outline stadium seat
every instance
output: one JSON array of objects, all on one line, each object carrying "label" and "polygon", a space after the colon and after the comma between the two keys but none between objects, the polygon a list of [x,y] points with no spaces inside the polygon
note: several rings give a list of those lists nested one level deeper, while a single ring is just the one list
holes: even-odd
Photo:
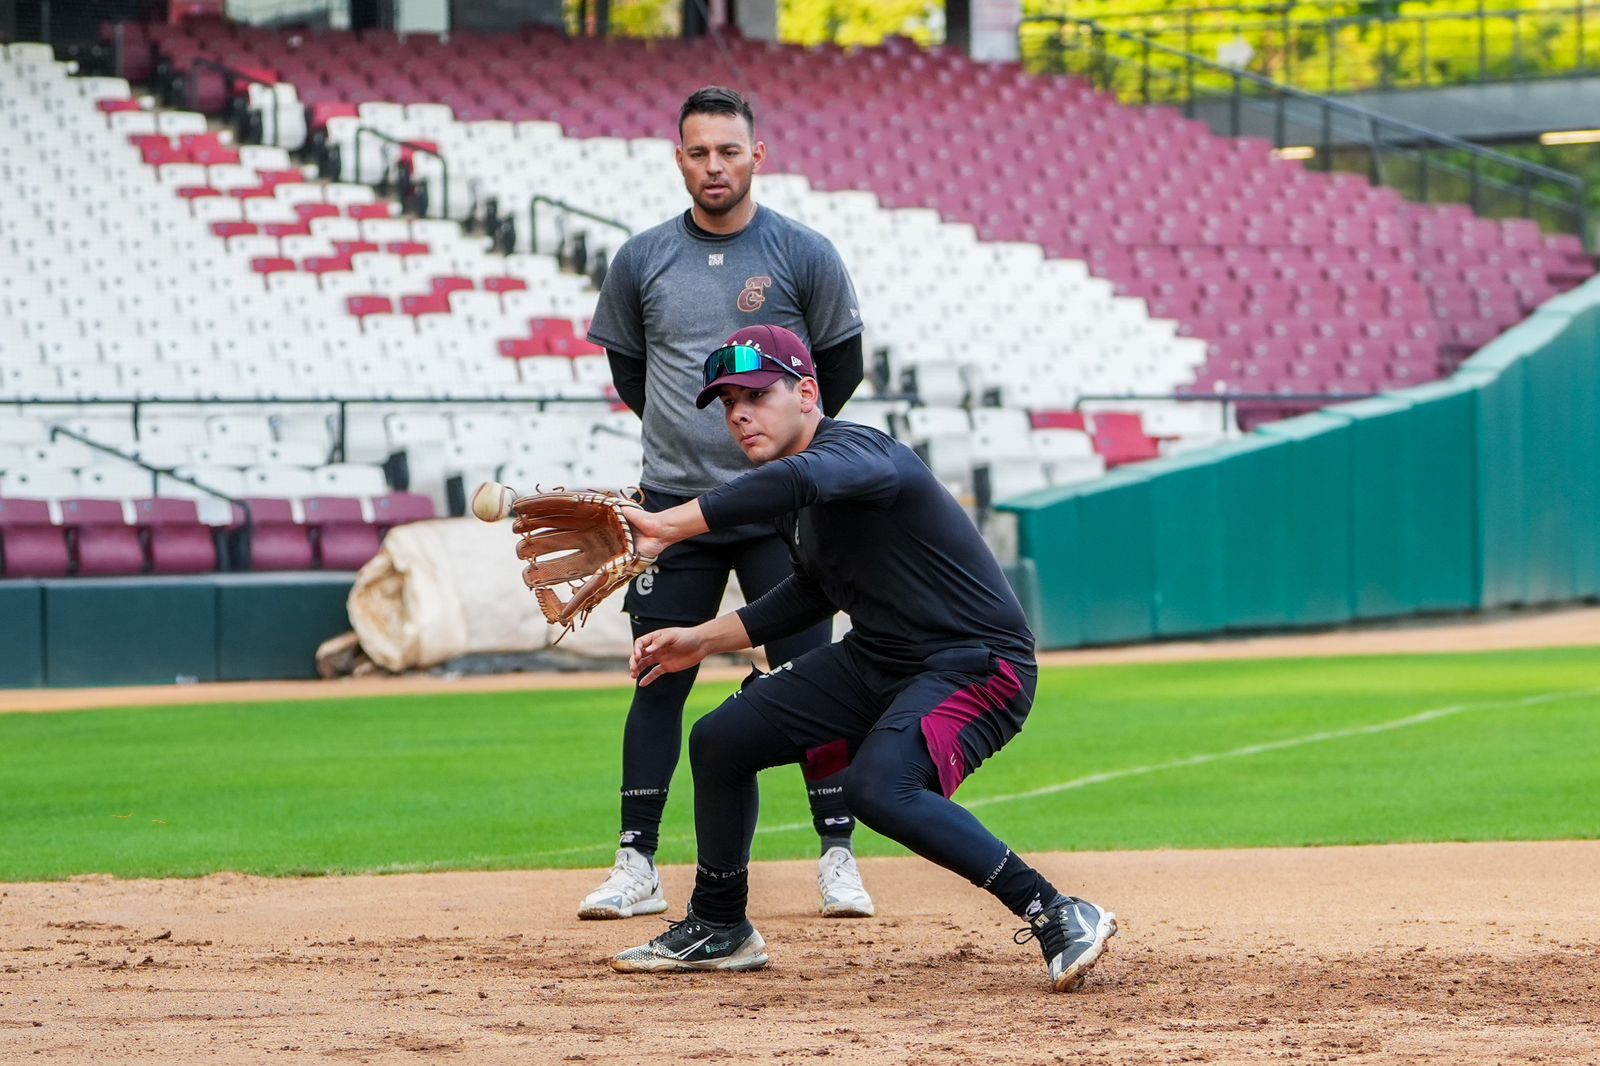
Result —
[{"label": "stadium seat", "polygon": [[152,574],[206,573],[216,569],[218,560],[215,538],[211,529],[201,523],[196,505],[193,501],[169,498],[146,498],[133,500],[135,525],[144,533]]},{"label": "stadium seat", "polygon": [[65,577],[71,570],[71,558],[65,530],[52,523],[49,504],[43,500],[11,498],[0,498],[0,575],[9,578]]},{"label": "stadium seat", "polygon": [[357,570],[379,552],[379,529],[365,520],[361,500],[348,497],[309,497],[302,501],[305,524],[314,530],[318,557],[322,570]]},{"label": "stadium seat", "polygon": [[426,497],[410,493],[389,493],[384,495],[373,497],[370,502],[373,517],[381,532],[402,524],[433,519],[436,515],[433,503]]},{"label": "stadium seat", "polygon": [[249,509],[235,507],[233,520],[229,527],[235,540],[234,557],[241,560],[248,560],[248,569],[255,571],[309,570],[314,568],[315,556],[309,528],[295,521],[292,502],[285,499],[247,497],[242,501]]},{"label": "stadium seat", "polygon": [[126,522],[124,504],[121,500],[65,499],[60,502],[61,524],[67,531],[69,545],[76,562],[75,573],[81,576],[118,576],[144,573],[147,564],[138,530]]}]

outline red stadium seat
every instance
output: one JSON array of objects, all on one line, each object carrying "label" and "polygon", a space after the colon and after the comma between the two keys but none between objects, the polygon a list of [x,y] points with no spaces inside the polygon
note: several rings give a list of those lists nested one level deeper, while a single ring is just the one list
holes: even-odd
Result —
[{"label": "red stadium seat", "polygon": [[384,314],[393,313],[394,309],[393,303],[389,297],[380,295],[357,295],[346,298],[346,308],[350,314],[359,317],[364,317],[371,314]]},{"label": "red stadium seat", "polygon": [[321,203],[305,203],[295,205],[294,210],[301,220],[308,223],[317,218],[340,217],[340,210],[336,205]]},{"label": "red stadium seat", "polygon": [[449,314],[450,307],[447,295],[438,293],[423,295],[402,296],[400,308],[403,313],[415,316],[427,314]]},{"label": "red stadium seat", "polygon": [[328,273],[350,271],[352,267],[350,257],[346,255],[323,257],[309,257],[302,261],[302,268],[305,272],[317,275]]},{"label": "red stadium seat", "polygon": [[488,292],[501,293],[527,290],[527,283],[522,278],[509,277],[493,277],[485,278],[483,282],[483,290]]},{"label": "red stadium seat", "polygon": [[436,294],[447,297],[452,292],[475,290],[475,286],[471,279],[463,277],[451,276],[433,278],[431,283],[432,291]]}]

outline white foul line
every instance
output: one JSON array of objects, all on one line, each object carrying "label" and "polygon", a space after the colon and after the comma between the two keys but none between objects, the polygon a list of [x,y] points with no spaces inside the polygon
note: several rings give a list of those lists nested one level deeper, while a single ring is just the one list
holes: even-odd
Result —
[{"label": "white foul line", "polygon": [[[1600,695],[1600,687],[1550,692],[1517,699],[1460,704],[1431,709],[1388,721],[1336,730],[1321,731],[1280,740],[1248,745],[1221,752],[1204,753],[1163,762],[1101,772],[1013,794],[977,798],[961,803],[970,809],[1045,796],[1136,776],[1273,752],[1327,741],[1381,733],[1435,721],[1470,711],[1503,708],[1521,708],[1546,703]],[[812,829],[812,822],[805,821],[757,828],[758,835]],[[534,853],[530,858],[571,854],[597,850],[591,846]],[[693,835],[664,839],[663,843],[694,843]]]}]

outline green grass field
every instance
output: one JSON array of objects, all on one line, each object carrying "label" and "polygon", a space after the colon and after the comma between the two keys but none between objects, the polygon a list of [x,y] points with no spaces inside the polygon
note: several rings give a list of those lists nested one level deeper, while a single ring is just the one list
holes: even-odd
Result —
[{"label": "green grass field", "polygon": [[[1019,851],[1600,837],[1600,647],[1486,654],[1049,668],[1042,672],[1039,698],[1025,732],[967,783],[959,795]],[[93,871],[128,876],[189,876],[223,869],[272,874],[596,866],[609,863],[616,826],[618,754],[627,693],[615,690],[145,708],[0,716],[0,881],[52,879]],[[780,768],[765,774],[756,859],[801,858],[815,853],[798,769]],[[662,862],[692,860],[691,783],[684,760],[668,810]],[[696,691],[691,716],[712,708],[732,686],[707,684]],[[863,854],[898,854],[898,847],[863,830]]]}]

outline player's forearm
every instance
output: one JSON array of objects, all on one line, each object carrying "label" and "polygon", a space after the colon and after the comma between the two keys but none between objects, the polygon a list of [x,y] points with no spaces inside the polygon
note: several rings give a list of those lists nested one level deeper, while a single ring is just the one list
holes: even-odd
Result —
[{"label": "player's forearm", "polygon": [[644,359],[629,356],[608,348],[607,355],[616,391],[624,403],[642,419],[646,400],[646,381],[647,365]]},{"label": "player's forearm", "polygon": [[748,649],[752,646],[743,622],[737,611],[724,615],[695,627],[697,637],[704,657]]},{"label": "player's forearm", "polygon": [[709,529],[697,499],[653,514],[657,523],[656,532],[659,539],[669,545],[706,533]]},{"label": "player's forearm", "polygon": [[752,646],[769,644],[774,640],[797,633],[833,616],[837,609],[817,582],[800,573],[794,573],[754,601],[741,608],[737,612]]},{"label": "player's forearm", "polygon": [[864,379],[864,359],[861,333],[857,333],[836,345],[813,352],[824,412],[828,417],[836,417]]}]

